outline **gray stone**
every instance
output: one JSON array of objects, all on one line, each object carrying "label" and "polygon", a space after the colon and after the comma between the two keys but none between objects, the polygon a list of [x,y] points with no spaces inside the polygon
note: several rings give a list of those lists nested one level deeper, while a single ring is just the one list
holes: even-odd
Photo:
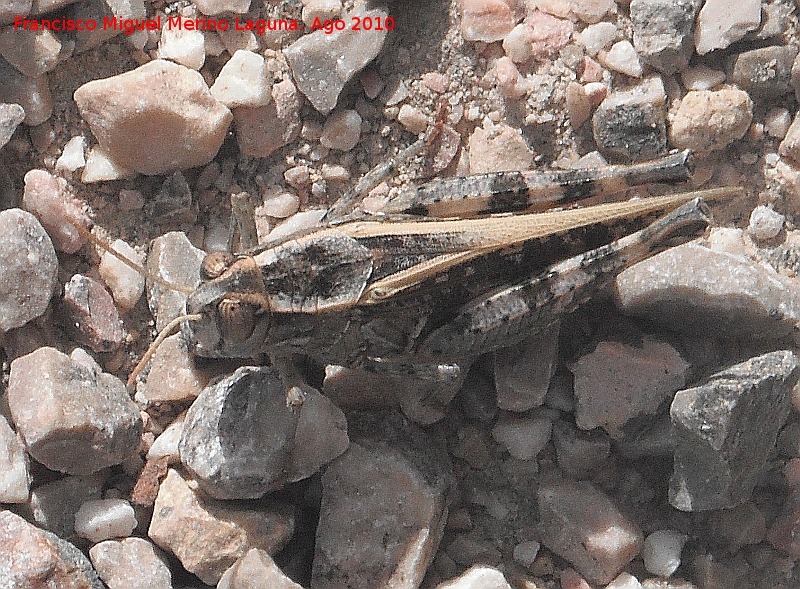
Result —
[{"label": "gray stone", "polygon": [[494,354],[494,373],[498,407],[505,410],[523,412],[542,405],[552,377],[555,372],[559,346],[559,323],[547,328],[544,332],[514,348],[508,348],[500,350]]},{"label": "gray stone", "polygon": [[106,373],[81,349],[77,347],[69,357],[53,348],[44,347],[12,361],[8,389],[8,403],[14,423],[32,457],[49,468],[71,474],[89,474],[111,465],[120,464],[138,451],[142,429],[142,423],[138,408],[129,398],[124,383],[114,376]]},{"label": "gray stone", "polygon": [[601,469],[607,462],[611,455],[611,440],[609,436],[600,430],[590,431],[583,431],[576,428],[570,423],[560,420],[553,423],[553,440],[559,467],[568,475],[575,478],[586,478]]},{"label": "gray stone", "polygon": [[144,376],[137,383],[135,399],[139,403],[150,404],[191,400],[196,399],[208,383],[208,377],[195,366],[193,356],[181,333],[166,337],[150,359]]},{"label": "gray stone", "polygon": [[267,105],[256,107],[241,107],[234,109],[234,118],[236,126],[236,139],[242,153],[257,157],[267,157],[283,146],[297,138],[301,127],[300,113],[301,103],[297,89],[291,80],[286,79],[276,84],[271,89],[272,100]]},{"label": "gray stone", "polygon": [[449,460],[444,452],[425,434],[395,414],[351,414],[350,427],[358,439],[347,452],[330,464],[322,478],[322,498],[311,584],[316,589],[338,589],[345,586],[355,589],[382,587],[417,588],[436,552],[446,519],[446,495],[451,479]]},{"label": "gray stone", "polygon": [[713,375],[703,385],[677,392],[670,410],[676,438],[673,475],[670,482],[669,503],[683,511],[697,511],[731,508],[748,501],[766,463],[768,455],[791,409],[791,390],[800,375],[800,361],[791,351],[778,351],[754,358]]},{"label": "gray stone", "polygon": [[25,117],[25,112],[21,105],[15,104],[0,104],[0,148],[7,144],[16,129],[23,121]]},{"label": "gray stone", "polygon": [[345,29],[328,34],[323,30],[317,30],[302,37],[284,50],[284,54],[290,66],[293,78],[300,90],[317,110],[323,114],[329,114],[336,105],[341,92],[349,80],[376,57],[382,48],[387,33],[386,29],[379,31],[354,30],[350,24],[353,17],[380,19],[384,21],[389,14],[383,9],[362,10],[342,15],[343,21],[348,24]]},{"label": "gray stone", "polygon": [[695,19],[702,3],[698,0],[632,0],[630,4],[631,23],[633,28],[633,44],[643,61],[665,74],[672,74],[685,69],[694,50],[694,44],[692,35]]},{"label": "gray stone", "polygon": [[595,140],[601,151],[611,156],[628,160],[643,160],[655,158],[666,150],[667,140],[666,117],[666,97],[661,79],[656,77],[644,80],[638,85],[626,90],[613,92],[605,98],[592,117],[592,127]]},{"label": "gray stone", "polygon": [[101,498],[105,479],[104,472],[84,476],[68,476],[62,479],[36,487],[32,490],[29,505],[33,519],[37,525],[62,537],[68,537],[74,533],[74,523],[75,515],[84,502]]},{"label": "gray stone", "polygon": [[3,269],[3,279],[0,283],[0,332],[20,327],[45,312],[57,282],[58,261],[51,240],[37,219],[30,213],[17,209],[8,209],[0,213],[0,265]]},{"label": "gray stone", "polygon": [[[205,256],[205,252],[193,246],[185,234],[181,232],[170,232],[153,240],[147,263],[147,270],[152,275],[158,276],[169,283],[193,289],[200,285],[200,267]],[[185,306],[189,295],[164,286],[147,279],[147,301],[152,314],[156,319],[156,329],[160,331],[172,320],[185,312]]]},{"label": "gray stone", "polygon": [[275,563],[267,552],[257,549],[251,549],[245,556],[240,559],[230,568],[225,572],[217,585],[217,589],[257,589],[257,587],[267,587],[271,589],[302,589],[302,587],[286,576]]},{"label": "gray stone", "polygon": [[742,52],[733,58],[728,69],[728,81],[738,86],[756,98],[773,98],[786,94],[791,91],[791,75],[792,65],[798,54],[798,48],[794,46],[770,46]]},{"label": "gray stone", "polygon": [[0,0],[0,24],[10,24],[18,16],[26,17],[31,10],[32,0]]},{"label": "gray stone", "polygon": [[578,572],[590,582],[604,585],[610,582],[639,552],[643,544],[643,533],[617,509],[608,497],[589,482],[564,480],[542,484],[537,491],[540,520],[537,526],[542,544],[572,564]]},{"label": "gray stone", "polygon": [[24,124],[31,126],[37,126],[49,119],[52,113],[53,101],[49,88],[47,76],[43,75],[33,78],[28,77],[17,70],[4,59],[0,57],[0,103],[16,103],[24,109],[25,115]]},{"label": "gray stone", "polygon": [[194,223],[197,219],[197,206],[193,204],[191,189],[180,171],[176,171],[164,181],[161,187],[152,200],[145,205],[146,214],[164,224]]},{"label": "gray stone", "polygon": [[156,544],[175,555],[186,570],[198,576],[206,584],[214,585],[219,581],[225,571],[252,548],[259,548],[272,555],[283,547],[292,535],[294,527],[293,508],[283,505],[260,505],[256,507],[240,506],[232,502],[222,502],[207,498],[198,492],[193,481],[184,479],[177,471],[170,469],[165,480],[161,483],[153,510],[153,516],[147,534]]},{"label": "gray stone", "polygon": [[66,326],[78,342],[89,347],[96,352],[109,352],[118,349],[123,342],[124,336],[122,321],[112,298],[99,281],[76,273],[64,287],[63,310]]},{"label": "gray stone", "polygon": [[0,503],[24,503],[28,502],[31,481],[28,458],[24,448],[5,418],[0,415]]},{"label": "gray stone", "polygon": [[656,321],[675,331],[697,335],[731,338],[779,338],[793,333],[800,320],[800,292],[791,280],[782,277],[770,267],[740,255],[709,249],[693,242],[666,251],[630,268],[619,275],[616,284],[617,305],[625,312]]},{"label": "gray stone", "polygon": [[0,569],[1,573],[0,586],[4,589],[51,589],[55,588],[96,589],[105,589],[86,556],[75,546],[52,533],[39,529],[10,511],[1,511],[0,516]]},{"label": "gray stone", "polygon": [[62,44],[56,35],[51,31],[46,29],[32,30],[20,27],[16,29],[12,27],[0,32],[0,54],[17,69],[25,75],[31,78],[36,78],[56,68],[59,61],[59,55],[62,50]]},{"label": "gray stone", "polygon": [[[143,19],[147,17],[143,0],[82,0],[76,4],[71,18],[103,23],[105,18],[126,20],[127,19]],[[99,45],[104,41],[122,33],[121,28],[97,26],[94,30],[79,30],[74,32],[76,52],[81,52]],[[42,4],[48,4],[60,2],[65,0],[33,0]]]},{"label": "gray stone", "polygon": [[188,411],[179,448],[182,461],[206,493],[219,499],[257,498],[288,484],[308,477],[346,450],[348,445],[347,426],[343,413],[325,397],[312,388],[302,391],[297,387],[288,390],[274,368],[242,367],[230,376],[204,390]]}]

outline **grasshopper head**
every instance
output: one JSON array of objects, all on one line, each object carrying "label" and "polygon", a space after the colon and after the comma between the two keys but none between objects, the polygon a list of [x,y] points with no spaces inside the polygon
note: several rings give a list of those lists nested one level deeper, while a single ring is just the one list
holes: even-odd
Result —
[{"label": "grasshopper head", "polygon": [[252,357],[260,355],[269,324],[269,307],[260,270],[252,257],[214,253],[207,256],[202,265],[205,282],[189,296],[187,307],[188,313],[203,316],[199,321],[183,324],[184,335],[193,347],[197,355],[209,357]]}]

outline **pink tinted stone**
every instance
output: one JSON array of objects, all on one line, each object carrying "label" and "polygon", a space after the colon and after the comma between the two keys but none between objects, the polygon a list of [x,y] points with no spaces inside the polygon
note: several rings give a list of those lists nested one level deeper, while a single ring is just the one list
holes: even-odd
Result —
[{"label": "pink tinted stone", "polygon": [[296,138],[300,131],[300,99],[296,88],[290,80],[285,80],[274,85],[271,92],[272,100],[269,104],[259,107],[241,107],[234,110],[237,143],[244,154],[259,157],[267,157],[284,145]]},{"label": "pink tinted stone", "polygon": [[461,29],[464,39],[468,41],[479,41],[490,42],[502,40],[514,27],[518,19],[516,2],[512,0],[459,0],[459,6],[462,17],[461,24]]},{"label": "pink tinted stone", "polygon": [[63,179],[57,178],[44,170],[35,169],[27,172],[24,179],[25,185],[22,203],[23,207],[35,215],[47,231],[56,249],[65,253],[74,253],[83,246],[86,240],[73,224],[77,224],[87,230],[90,225],[90,220],[83,211],[79,202],[68,193],[66,183]]},{"label": "pink tinted stone", "polygon": [[525,20],[525,24],[532,28],[531,42],[532,46],[532,57],[538,60],[546,60],[554,56],[569,43],[574,27],[571,21],[555,17],[539,10],[534,10]]}]

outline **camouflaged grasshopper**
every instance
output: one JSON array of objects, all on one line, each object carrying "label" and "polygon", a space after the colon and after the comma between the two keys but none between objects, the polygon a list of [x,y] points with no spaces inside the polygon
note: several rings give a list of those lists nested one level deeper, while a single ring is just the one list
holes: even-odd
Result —
[{"label": "camouflaged grasshopper", "polygon": [[[684,180],[690,173],[688,151],[643,164],[543,174],[531,173],[503,173],[436,181],[414,190],[389,205],[390,212],[404,214],[375,221],[341,216],[318,228],[238,255],[210,254],[204,263],[205,282],[188,297],[188,312],[195,320],[183,323],[183,335],[199,356],[251,358],[266,354],[279,363],[301,353],[322,363],[448,381],[482,354],[513,345],[555,323],[609,284],[623,269],[669,247],[696,237],[710,223],[701,199],[727,196],[737,189],[720,189],[676,194],[555,211],[498,215],[500,209],[518,210],[547,203],[562,204],[611,189],[618,191],[635,184]],[[479,217],[432,219],[407,213],[433,213],[447,216],[466,211]]]}]

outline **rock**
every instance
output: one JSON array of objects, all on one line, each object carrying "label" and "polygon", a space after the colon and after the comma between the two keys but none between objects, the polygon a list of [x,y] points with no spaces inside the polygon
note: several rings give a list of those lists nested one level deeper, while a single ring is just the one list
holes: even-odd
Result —
[{"label": "rock", "polygon": [[554,17],[539,10],[534,10],[529,13],[524,22],[516,26],[503,40],[503,48],[510,59],[515,63],[523,63],[531,60],[544,61],[554,58],[569,42],[574,29],[573,23],[569,20]]},{"label": "rock", "polygon": [[630,4],[631,23],[633,28],[633,44],[642,60],[664,74],[673,74],[685,69],[694,50],[694,45],[692,36],[695,19],[702,3],[700,0],[684,0],[680,2],[669,0],[632,0]]},{"label": "rock", "polygon": [[83,503],[87,501],[101,498],[105,477],[103,472],[86,476],[68,476],[62,479],[35,487],[32,491],[30,497],[30,508],[33,518],[37,525],[61,537],[68,537],[74,534],[74,527],[75,515]]},{"label": "rock", "polygon": [[735,6],[726,0],[707,0],[698,14],[695,31],[695,45],[698,54],[703,55],[717,49],[724,49],[745,36],[747,32],[754,30],[761,24],[761,0],[746,0],[735,5]]},{"label": "rock", "polygon": [[148,534],[156,544],[175,555],[187,571],[196,575],[206,584],[216,584],[224,572],[252,548],[258,548],[273,554],[282,548],[291,536],[294,528],[294,520],[291,509],[280,506],[249,508],[203,498],[177,471],[170,469],[165,480],[161,484],[155,504]]},{"label": "rock", "polygon": [[760,205],[753,209],[751,213],[747,233],[756,241],[766,241],[774,238],[778,236],[782,230],[785,220],[785,216],[766,206]]},{"label": "rock", "polygon": [[305,229],[316,228],[327,212],[327,209],[311,209],[309,210],[301,211],[293,215],[277,226],[268,234],[268,241],[278,240],[290,235],[293,235]]},{"label": "rock", "polygon": [[251,0],[199,0],[196,3],[198,9],[203,15],[212,16],[223,13],[230,12],[237,14],[244,14],[248,12],[250,6]]},{"label": "rock", "polygon": [[206,164],[215,156],[223,141],[232,118],[231,111],[214,99],[200,74],[194,70],[163,60],[154,60],[123,74],[86,83],[75,91],[74,98],[82,117],[88,122],[100,145],[117,164],[147,175],[156,175]]},{"label": "rock", "polygon": [[0,283],[0,332],[20,327],[45,312],[57,283],[58,262],[51,240],[37,219],[30,213],[17,209],[8,209],[0,212],[0,265],[3,269],[3,279]]},{"label": "rock", "polygon": [[162,27],[161,34],[158,44],[158,58],[171,61],[194,70],[200,70],[204,63],[206,55],[205,48],[205,36],[203,32],[186,26],[183,22],[190,22],[198,17],[193,13],[188,19],[181,16],[171,15],[177,22],[173,25],[174,21],[170,18],[166,19]]},{"label": "rock", "polygon": [[[80,20],[87,23],[92,21],[101,25],[107,18],[118,23],[128,20],[140,21],[146,18],[145,6],[143,0],[86,0],[81,2],[76,2],[71,16],[76,24]],[[75,45],[75,52],[82,52],[97,46],[123,32],[121,27],[105,26],[97,26],[92,29],[86,28],[74,31]],[[56,6],[44,8],[43,4],[67,3],[71,0],[33,0],[40,4],[40,10],[47,12]]]},{"label": "rock", "polygon": [[608,52],[601,51],[598,55],[598,61],[607,68],[632,77],[641,78],[643,71],[642,66],[637,53],[632,44],[626,40],[615,42]]},{"label": "rock", "polygon": [[582,31],[576,35],[576,41],[585,47],[587,53],[591,56],[595,56],[600,51],[611,45],[617,37],[618,30],[615,24],[608,22],[600,22],[588,26]]},{"label": "rock", "polygon": [[800,291],[791,279],[783,278],[769,266],[755,262],[742,255],[713,250],[694,243],[688,243],[668,250],[626,270],[617,277],[615,295],[618,307],[625,313],[647,318],[667,326],[671,331],[728,338],[778,338],[793,333],[800,318]]},{"label": "rock", "polygon": [[618,511],[609,498],[589,482],[563,480],[541,484],[537,492],[537,499],[541,519],[537,526],[543,544],[548,548],[572,564],[582,576],[592,583],[603,584],[610,582],[639,552],[643,543],[642,532]]},{"label": "rock", "polygon": [[303,22],[309,27],[313,26],[314,21],[318,19],[322,21],[335,19],[341,14],[342,6],[341,0],[305,0],[303,3],[302,18]]},{"label": "rock", "polygon": [[74,136],[65,144],[61,155],[56,162],[56,171],[62,172],[73,172],[78,169],[83,167],[86,163],[85,159],[86,139],[81,135]]},{"label": "rock", "polygon": [[153,404],[185,401],[195,399],[206,386],[208,378],[195,367],[193,357],[185,340],[181,334],[176,334],[166,338],[155,352],[148,365],[146,375],[137,382],[135,400],[140,403]]},{"label": "rock", "polygon": [[592,104],[584,86],[576,82],[570,82],[565,91],[565,101],[571,124],[574,129],[578,129],[590,116],[592,111]]},{"label": "rock", "polygon": [[13,67],[4,59],[0,57],[0,103],[6,103],[17,104],[24,109],[25,117],[24,124],[31,126],[37,126],[49,119],[52,113],[53,101],[49,88],[47,76],[43,75],[33,78],[25,76]]},{"label": "rock", "polygon": [[778,139],[783,139],[787,133],[792,121],[791,116],[788,110],[784,108],[773,108],[766,112],[764,123],[764,127],[765,131],[770,137],[774,137]]},{"label": "rock", "polygon": [[344,414],[326,398],[313,389],[301,391],[297,386],[287,393],[286,386],[273,368],[242,367],[230,376],[205,390],[192,405],[187,414],[179,447],[182,462],[206,493],[219,499],[257,498],[288,484],[308,477],[346,450],[348,443]]},{"label": "rock", "polygon": [[800,162],[800,110],[795,116],[795,117],[778,149],[780,155],[784,156],[796,162]]},{"label": "rock", "polygon": [[[183,232],[170,232],[153,240],[147,262],[148,273],[159,277],[169,283],[187,288],[196,289],[200,283],[200,267],[206,254],[201,250],[194,247]],[[173,319],[184,313],[188,295],[147,280],[147,295],[148,305],[156,320],[156,328],[159,332]]]},{"label": "rock", "polygon": [[32,0],[3,0],[0,4],[0,24],[11,24],[16,16],[27,16],[31,10]]},{"label": "rock", "polygon": [[[628,573],[622,573],[611,582],[604,589],[642,589],[641,583],[632,575]],[[685,589],[692,589],[688,587]]]},{"label": "rock", "polygon": [[24,177],[25,187],[22,202],[23,208],[36,216],[48,233],[56,249],[65,253],[75,253],[86,243],[86,239],[75,226],[76,224],[88,230],[92,223],[82,209],[80,202],[68,193],[66,181],[51,175],[48,171],[35,169],[27,172]]},{"label": "rock", "polygon": [[[145,277],[140,273],[121,261],[118,257],[106,251],[101,256],[98,272],[100,277],[111,292],[115,302],[122,312],[130,311],[142,296],[145,284]],[[123,240],[117,239],[111,245],[113,249],[129,259],[140,265],[144,265],[144,257]]]},{"label": "rock", "polygon": [[607,14],[616,12],[615,3],[611,0],[540,0],[535,3],[540,10],[561,18],[577,19],[589,24],[594,24],[604,19]]},{"label": "rock", "polygon": [[502,572],[494,568],[481,565],[475,565],[456,578],[440,584],[436,586],[436,589],[511,589]]},{"label": "rock", "polygon": [[670,577],[680,565],[683,546],[687,539],[686,535],[673,530],[656,530],[645,538],[642,554],[645,567],[649,573],[662,577]]},{"label": "rock", "polygon": [[0,148],[7,144],[13,135],[16,129],[23,121],[25,117],[25,111],[19,104],[0,104]]},{"label": "rock", "polygon": [[533,153],[521,135],[505,124],[476,127],[469,139],[469,152],[470,174],[477,174],[502,171],[521,171],[530,170],[533,166]]},{"label": "rock", "polygon": [[9,511],[1,511],[0,516],[0,571],[3,571],[3,586],[12,589],[20,588],[31,589],[71,588],[82,589],[105,589],[88,560],[77,547],[53,534],[42,530],[30,524],[17,515]]},{"label": "rock", "polygon": [[276,194],[265,199],[261,209],[264,214],[270,217],[283,219],[289,217],[297,212],[300,207],[300,199],[296,194],[287,191]]},{"label": "rock", "polygon": [[0,416],[0,503],[28,503],[31,479],[29,472],[29,462],[24,448],[4,417]]},{"label": "rock", "polygon": [[588,432],[577,429],[570,423],[559,420],[553,423],[553,436],[554,446],[559,467],[568,475],[575,478],[586,478],[605,466],[611,454],[611,441],[608,435],[598,430]]},{"label": "rock", "polygon": [[[322,29],[305,35],[285,49],[284,53],[297,86],[319,112],[326,115],[332,111],[338,102],[339,95],[349,80],[375,58],[381,50],[387,34],[386,30],[353,30],[351,26],[328,34]],[[343,21],[350,24],[352,17],[379,19],[384,22],[389,13],[382,9],[356,11],[342,15]]]},{"label": "rock", "polygon": [[720,85],[725,81],[726,77],[723,71],[710,68],[702,65],[700,66],[692,67],[685,69],[681,72],[681,80],[687,91],[702,90],[710,90]]},{"label": "rock", "polygon": [[507,348],[494,353],[494,374],[497,408],[511,411],[523,412],[542,405],[557,365],[559,332],[559,324],[547,328],[540,334],[523,342],[515,348]]},{"label": "rock", "polygon": [[225,572],[217,585],[217,589],[256,589],[253,585],[256,579],[259,585],[272,589],[302,589],[301,585],[294,582],[282,572],[267,552],[257,549],[251,549]]},{"label": "rock", "polygon": [[13,27],[0,31],[0,55],[26,76],[30,78],[35,78],[55,69],[58,65],[62,44],[53,32],[47,29],[35,30]]},{"label": "rock", "polygon": [[300,99],[296,88],[290,79],[286,79],[274,85],[271,91],[272,101],[265,106],[254,108],[241,107],[234,110],[237,143],[244,154],[259,157],[267,157],[284,145],[296,139],[300,131]]},{"label": "rock", "polygon": [[461,32],[465,41],[473,41],[492,42],[504,39],[511,31],[519,19],[519,15],[515,11],[514,3],[508,0],[459,0],[459,11],[461,15]]},{"label": "rock", "polygon": [[119,348],[124,338],[123,325],[111,295],[105,289],[100,282],[76,273],[65,286],[62,308],[66,325],[77,341],[97,352],[110,352]]},{"label": "rock", "polygon": [[113,538],[129,536],[138,524],[133,508],[129,502],[123,499],[103,499],[101,500],[90,500],[82,504],[75,516],[75,531],[78,536],[88,539],[91,543],[96,543]]},{"label": "rock", "polygon": [[179,444],[182,433],[185,420],[186,412],[184,412],[165,428],[163,432],[156,437],[153,443],[148,450],[146,457],[148,461],[156,461],[163,458],[167,458],[169,465],[180,462],[179,448]]},{"label": "rock", "polygon": [[800,362],[790,351],[778,351],[754,358],[711,376],[705,384],[676,393],[670,411],[676,438],[673,475],[670,481],[669,500],[674,507],[683,511],[699,511],[730,508],[748,501],[755,485],[758,481],[777,436],[791,409],[791,390],[800,375]]},{"label": "rock", "polygon": [[315,589],[330,589],[348,586],[354,589],[388,586],[413,588],[419,586],[438,546],[446,519],[445,494],[451,481],[449,458],[422,432],[395,415],[352,414],[349,427],[359,441],[350,445],[349,450],[329,465],[322,477],[322,497],[311,583]]},{"label": "rock", "polygon": [[265,59],[260,55],[253,52],[240,50],[235,52],[231,58],[225,64],[210,89],[212,95],[220,102],[229,108],[242,107],[259,107],[268,104],[271,99],[272,83]]},{"label": "rock", "polygon": [[157,222],[168,224],[174,224],[195,223],[197,219],[197,205],[193,203],[191,189],[182,173],[177,171],[164,180],[160,188],[145,206],[145,213]]},{"label": "rock", "polygon": [[14,423],[32,457],[52,470],[73,474],[88,474],[109,466],[119,464],[137,452],[142,429],[142,424],[138,408],[129,398],[124,385],[118,378],[106,373],[81,349],[77,348],[68,356],[52,348],[44,347],[12,361],[8,389],[8,403]]},{"label": "rock", "polygon": [[327,119],[323,128],[323,132],[320,138],[320,142],[324,147],[341,151],[349,151],[353,149],[358,142],[360,137],[362,120],[359,114],[354,110],[341,109],[331,114]]},{"label": "rock", "polygon": [[763,99],[779,97],[792,91],[791,80],[791,71],[793,63],[798,54],[798,48],[794,46],[770,46],[742,52],[736,55],[731,61],[728,71],[728,80],[754,97]]},{"label": "rock", "polygon": [[111,159],[107,153],[98,145],[90,149],[86,161],[81,178],[81,182],[85,184],[129,178],[133,178],[137,173],[120,165]]},{"label": "rock", "polygon": [[579,428],[586,430],[601,427],[613,437],[621,437],[623,425],[638,416],[655,414],[659,406],[685,385],[690,365],[682,359],[677,351],[670,345],[645,335],[635,346],[611,341],[599,341],[594,351],[579,358],[571,368],[575,378],[574,391],[577,404],[575,419]]},{"label": "rock", "polygon": [[727,549],[738,551],[745,546],[758,544],[764,540],[766,535],[766,527],[765,516],[755,504],[749,502],[728,510],[721,510],[711,513],[708,529],[709,537],[713,539],[714,543]]},{"label": "rock", "polygon": [[89,556],[100,577],[110,589],[172,589],[172,579],[168,563],[159,549],[145,539],[131,536],[120,541],[108,540],[99,543],[89,549]]},{"label": "rock", "polygon": [[663,153],[666,148],[666,96],[661,78],[652,77],[629,89],[611,92],[599,106],[592,118],[593,133],[600,150],[609,155],[627,160],[639,160],[652,159]]},{"label": "rock", "polygon": [[545,416],[529,418],[502,415],[492,429],[492,436],[496,441],[504,446],[512,457],[522,460],[532,460],[543,449],[550,440],[552,429],[552,420]]},{"label": "rock", "polygon": [[681,101],[676,111],[671,114],[670,141],[678,148],[702,151],[721,149],[742,138],[747,131],[753,118],[753,103],[747,93],[737,89],[726,88],[716,91],[689,91]]}]

